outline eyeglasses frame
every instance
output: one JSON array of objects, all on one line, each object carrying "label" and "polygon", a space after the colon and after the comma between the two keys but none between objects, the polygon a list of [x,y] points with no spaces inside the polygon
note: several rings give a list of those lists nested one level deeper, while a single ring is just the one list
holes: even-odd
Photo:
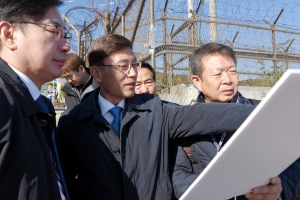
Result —
[{"label": "eyeglasses frame", "polygon": [[64,79],[68,81],[68,80],[73,78],[75,74],[76,73],[79,71],[75,70],[74,72],[65,76],[61,76],[60,78]]},{"label": "eyeglasses frame", "polygon": [[128,67],[126,71],[124,71],[120,68],[122,67],[117,67],[121,65],[118,64],[104,65],[103,64],[99,65],[101,64],[97,65],[97,64],[92,65],[92,66],[103,67],[101,66],[106,67],[111,67],[121,71],[122,72],[124,72],[126,74],[129,72],[133,64],[138,64],[137,67],[137,69],[140,69],[142,65],[142,62],[138,62],[134,63],[128,63]]},{"label": "eyeglasses frame", "polygon": [[[35,22],[25,21],[21,21],[23,22],[19,22],[17,23],[24,24],[32,24],[40,26],[48,26],[55,27],[56,31],[55,30],[55,35],[57,39],[69,39],[72,37],[69,34],[69,32],[66,32],[66,28],[64,28],[60,25],[59,24],[49,23]],[[59,33],[58,28],[61,27],[62,32],[62,36],[59,37],[58,34]],[[53,32],[49,30],[48,30],[45,28],[46,31]]]}]

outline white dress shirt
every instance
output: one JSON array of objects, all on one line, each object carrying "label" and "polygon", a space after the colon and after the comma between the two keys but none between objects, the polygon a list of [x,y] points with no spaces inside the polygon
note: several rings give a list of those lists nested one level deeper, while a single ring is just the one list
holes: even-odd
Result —
[{"label": "white dress shirt", "polygon": [[[101,92],[100,94],[99,92],[98,101],[102,115],[107,121],[107,123],[108,121],[110,125],[111,124],[114,118],[114,116],[108,111],[112,108],[115,107],[112,103],[108,101],[101,96]],[[122,107],[123,109],[121,112],[121,116],[123,113],[123,111],[125,106],[125,99],[124,99],[116,106]]]}]

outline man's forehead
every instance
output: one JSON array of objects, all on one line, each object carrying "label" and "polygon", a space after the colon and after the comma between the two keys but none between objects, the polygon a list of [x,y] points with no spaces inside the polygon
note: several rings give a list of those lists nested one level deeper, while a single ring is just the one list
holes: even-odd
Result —
[{"label": "man's forehead", "polygon": [[[202,60],[202,63],[204,71],[207,69],[208,70],[219,70],[219,71],[223,70],[227,70],[231,68],[235,68],[236,66],[234,60],[230,57],[226,55],[221,55],[223,54],[215,53],[217,54],[212,54],[204,56]],[[211,63],[208,63],[208,60],[212,58],[216,58],[217,57],[222,58],[227,60],[231,62],[233,62],[229,65],[225,65],[225,63],[223,62],[219,62],[222,60],[216,60],[214,59],[213,63],[216,63],[213,66]],[[215,65],[217,63],[219,64]]]},{"label": "man's forehead", "polygon": [[113,53],[106,58],[104,59],[111,60],[114,62],[125,62],[136,61],[136,58],[131,48],[127,47],[129,48],[124,48],[114,53]]},{"label": "man's forehead", "polygon": [[151,71],[147,68],[141,68],[140,70],[139,68],[137,79],[142,80],[154,80],[153,77],[153,75]]},{"label": "man's forehead", "polygon": [[64,71],[63,70],[62,75],[66,75],[74,73],[74,71],[70,70],[66,70],[68,71]]},{"label": "man's forehead", "polygon": [[45,14],[42,20],[48,23],[55,24],[60,26],[64,28],[66,27],[65,23],[63,21],[61,16],[57,10],[58,9],[51,7],[53,8],[49,8],[49,9]]},{"label": "man's forehead", "polygon": [[152,73],[148,68],[144,67],[140,68],[138,71],[139,73],[145,75],[143,74],[147,74],[148,76],[148,74],[151,75],[152,75]]}]

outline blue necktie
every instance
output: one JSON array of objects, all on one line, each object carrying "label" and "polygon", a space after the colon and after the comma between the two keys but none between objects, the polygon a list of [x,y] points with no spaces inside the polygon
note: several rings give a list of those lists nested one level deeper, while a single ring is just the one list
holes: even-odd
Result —
[{"label": "blue necktie", "polygon": [[116,106],[112,108],[108,111],[114,116],[114,119],[111,125],[114,130],[118,136],[119,138],[120,136],[120,122],[122,117],[120,116],[122,115],[120,115],[123,108],[118,106]]},{"label": "blue necktie", "polygon": [[41,112],[46,113],[48,113],[48,109],[45,102],[42,97],[41,94],[35,101],[37,104]]}]

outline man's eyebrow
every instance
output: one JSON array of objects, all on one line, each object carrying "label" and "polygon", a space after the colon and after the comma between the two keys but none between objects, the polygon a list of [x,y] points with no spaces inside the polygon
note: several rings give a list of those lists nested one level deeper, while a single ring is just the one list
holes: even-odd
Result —
[{"label": "man's eyebrow", "polygon": [[218,68],[214,68],[213,71],[222,71],[223,69],[219,67]]},{"label": "man's eyebrow", "polygon": [[129,61],[133,62],[137,62],[137,59],[130,60],[128,59],[123,59],[118,61],[117,62],[117,63],[124,62],[131,62]]}]

